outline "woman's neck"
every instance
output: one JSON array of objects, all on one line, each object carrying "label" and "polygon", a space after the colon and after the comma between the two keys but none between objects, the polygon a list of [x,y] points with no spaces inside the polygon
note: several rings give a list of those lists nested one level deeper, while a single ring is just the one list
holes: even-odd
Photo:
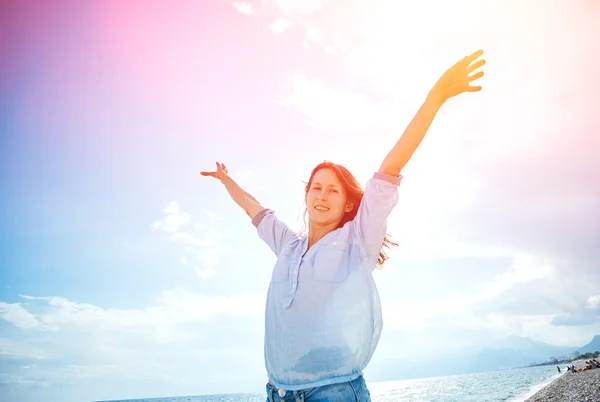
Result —
[{"label": "woman's neck", "polygon": [[336,223],[331,224],[327,225],[319,225],[309,222],[308,241],[308,245],[307,250],[313,245],[325,236],[330,232],[336,229],[338,224]]}]

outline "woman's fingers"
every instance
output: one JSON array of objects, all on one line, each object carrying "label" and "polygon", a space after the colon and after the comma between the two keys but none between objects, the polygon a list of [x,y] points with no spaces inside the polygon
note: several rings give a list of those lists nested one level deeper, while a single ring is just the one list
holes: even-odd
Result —
[{"label": "woman's fingers", "polygon": [[[484,76],[484,72],[480,71],[474,74],[470,75],[469,74],[486,64],[486,59],[481,59],[475,63],[470,65],[466,67],[466,72],[468,76],[468,81],[469,85],[468,85],[466,89],[469,92],[478,92],[483,88],[480,86],[474,86],[470,85],[474,81]],[[474,53],[470,56],[468,58],[470,62],[474,61],[478,57],[484,52],[480,50]]]},{"label": "woman's fingers", "polygon": [[484,76],[484,72],[480,72],[468,77],[468,83],[466,90],[469,92],[476,92],[481,90],[483,88],[480,86],[473,86],[469,84],[472,83],[472,82]]},{"label": "woman's fingers", "polygon": [[217,171],[221,170],[225,172],[227,172],[227,169],[224,163],[220,162],[216,162],[217,170]]},{"label": "woman's fingers", "polygon": [[484,72],[482,71],[468,77],[469,78],[469,82],[471,82],[480,78],[484,76]]},{"label": "woman's fingers", "polygon": [[471,63],[478,58],[484,53],[483,50],[480,49],[473,53],[469,56],[466,57],[469,65]]},{"label": "woman's fingers", "polygon": [[216,171],[212,172],[201,171],[200,174],[203,176],[208,176],[216,178],[219,178],[221,174],[218,172],[222,172],[227,173],[227,169],[225,165],[225,164],[219,162],[215,162],[216,166]]},{"label": "woman's fingers", "polygon": [[226,173],[227,173],[227,168],[224,163],[220,162],[216,162],[217,169],[217,173],[218,171],[222,171]]},{"label": "woman's fingers", "polygon": [[468,66],[467,69],[467,74],[469,74],[478,68],[479,68],[486,64],[486,60],[484,59],[482,59],[473,64]]}]

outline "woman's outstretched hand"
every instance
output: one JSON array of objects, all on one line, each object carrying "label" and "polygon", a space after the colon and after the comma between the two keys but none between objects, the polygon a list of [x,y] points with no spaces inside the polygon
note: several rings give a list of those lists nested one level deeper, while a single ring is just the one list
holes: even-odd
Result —
[{"label": "woman's outstretched hand", "polygon": [[216,164],[217,170],[214,172],[210,172],[202,171],[199,173],[203,176],[208,176],[213,177],[223,182],[224,179],[228,177],[228,171],[226,166],[222,163],[216,162]]},{"label": "woman's outstretched hand", "polygon": [[464,92],[476,92],[481,90],[482,86],[472,86],[471,83],[484,75],[483,70],[471,75],[475,70],[481,67],[486,63],[485,58],[475,62],[483,53],[483,50],[479,50],[468,56],[463,58],[447,70],[440,78],[431,90],[430,95],[442,104],[449,99]]}]

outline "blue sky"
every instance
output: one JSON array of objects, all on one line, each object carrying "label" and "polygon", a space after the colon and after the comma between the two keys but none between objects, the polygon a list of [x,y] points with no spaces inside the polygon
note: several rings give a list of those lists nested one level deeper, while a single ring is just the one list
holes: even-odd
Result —
[{"label": "blue sky", "polygon": [[384,0],[378,9],[363,0],[349,5],[321,0],[276,2],[126,3],[8,5],[4,34],[0,105],[3,228],[0,291],[0,395],[17,401],[107,399],[262,390],[266,378],[262,355],[264,301],[274,259],[246,217],[217,182],[198,175],[219,160],[226,163],[233,178],[293,227],[300,228],[304,183],[314,165],[328,159],[345,165],[364,183],[378,167],[440,74],[453,62],[476,49],[484,48],[487,64],[482,93],[466,95],[445,105],[425,140],[404,171],[399,203],[389,220],[389,232],[399,244],[383,271],[375,273],[384,311],[384,333],[370,368],[375,373],[385,358],[403,361],[495,344],[509,335],[522,336],[558,345],[581,346],[600,333],[600,271],[597,264],[600,237],[599,126],[596,106],[600,100],[595,86],[600,60],[593,50],[599,10],[594,2],[511,1],[404,4]]}]

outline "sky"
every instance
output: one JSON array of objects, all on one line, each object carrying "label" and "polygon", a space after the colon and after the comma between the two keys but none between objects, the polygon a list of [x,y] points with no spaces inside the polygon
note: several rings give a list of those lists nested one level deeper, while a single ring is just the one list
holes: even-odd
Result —
[{"label": "sky", "polygon": [[385,330],[365,377],[391,359],[400,362],[495,345],[508,336],[520,336],[557,345],[580,347],[600,331],[600,118],[597,114],[600,61],[595,38],[600,37],[600,4],[592,0],[412,1],[325,0],[64,2],[2,2],[0,13],[0,207],[2,211],[0,295],[0,399],[18,401],[102,400],[263,390],[266,379],[263,358],[264,302],[275,257],[260,239],[246,214],[233,203],[219,181],[198,175],[223,161],[233,179],[294,229],[300,229],[304,184],[314,166],[326,159],[345,165],[364,184],[377,169],[441,74],[457,60],[481,48],[487,61],[481,92],[461,95],[444,105],[418,150],[402,172],[399,201],[388,222],[388,232],[398,244],[382,271],[374,272],[382,303]]}]

